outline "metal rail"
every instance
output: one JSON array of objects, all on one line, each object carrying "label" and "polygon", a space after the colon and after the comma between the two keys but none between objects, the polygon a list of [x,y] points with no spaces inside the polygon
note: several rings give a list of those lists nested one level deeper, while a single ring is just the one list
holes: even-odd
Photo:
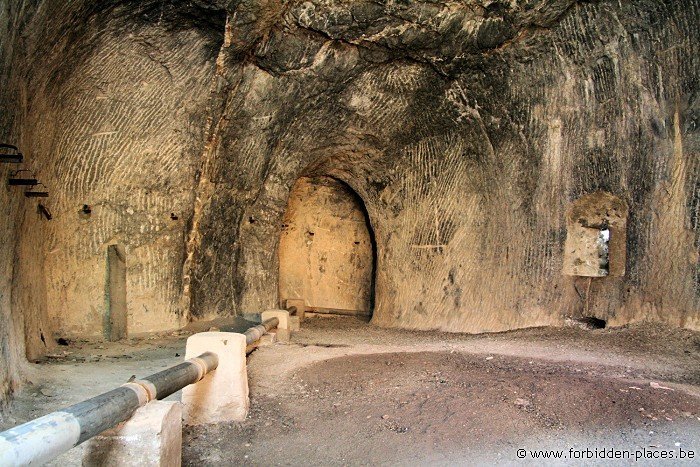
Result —
[{"label": "metal rail", "polygon": [[[43,464],[100,433],[130,418],[138,408],[153,400],[160,400],[191,384],[198,382],[208,373],[216,369],[218,365],[218,356],[210,351],[185,362],[139,380],[131,381],[117,388],[59,411],[44,416],[0,433],[0,467],[34,465]],[[266,320],[259,325],[254,326],[245,331],[246,345],[252,345],[269,330],[278,326],[280,320],[275,317]]]},{"label": "metal rail", "polygon": [[279,323],[279,319],[275,317],[268,319],[264,321],[259,325],[254,326],[245,331],[244,335],[246,336],[246,344],[251,345],[261,338],[266,332],[273,328],[277,327]]},{"label": "metal rail", "polygon": [[0,466],[41,465],[98,434],[130,418],[137,409],[152,400],[162,399],[176,392],[186,386],[200,381],[204,376],[218,367],[218,357],[213,352],[206,353],[143,379],[129,382],[117,388],[59,411],[47,415],[0,433]]},{"label": "metal rail", "polygon": [[306,310],[306,313],[310,313],[330,315],[349,316],[362,317],[371,317],[371,313],[366,311],[358,310],[331,309],[322,308],[311,308]]}]

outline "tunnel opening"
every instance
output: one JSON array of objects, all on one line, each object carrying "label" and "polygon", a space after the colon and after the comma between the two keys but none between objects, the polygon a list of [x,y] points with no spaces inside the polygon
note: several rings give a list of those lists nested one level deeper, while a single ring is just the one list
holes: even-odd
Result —
[{"label": "tunnel opening", "polygon": [[282,225],[279,248],[279,302],[284,306],[288,300],[303,300],[307,312],[311,313],[353,316],[367,320],[371,318],[375,303],[376,242],[367,211],[361,197],[346,183],[328,176],[299,177],[292,187]]},{"label": "tunnel opening", "polygon": [[582,316],[580,317],[574,317],[569,319],[567,324],[586,330],[606,329],[607,321],[593,316]]}]

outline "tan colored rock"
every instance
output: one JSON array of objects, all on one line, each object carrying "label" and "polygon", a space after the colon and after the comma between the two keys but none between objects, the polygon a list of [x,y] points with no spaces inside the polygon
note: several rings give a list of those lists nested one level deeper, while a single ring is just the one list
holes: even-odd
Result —
[{"label": "tan colored rock", "polygon": [[261,347],[273,345],[276,341],[276,333],[267,333],[260,338],[257,343],[257,347]]},{"label": "tan colored rock", "polygon": [[261,313],[261,320],[264,321],[271,318],[278,318],[279,322],[277,329],[289,329],[289,312],[285,310],[268,310]]}]

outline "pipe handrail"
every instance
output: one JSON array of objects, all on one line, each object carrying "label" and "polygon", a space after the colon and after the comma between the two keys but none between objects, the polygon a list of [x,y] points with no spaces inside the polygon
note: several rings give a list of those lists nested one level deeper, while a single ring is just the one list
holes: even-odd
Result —
[{"label": "pipe handrail", "polygon": [[250,346],[258,340],[266,333],[271,329],[277,327],[279,324],[279,318],[273,317],[264,321],[260,324],[252,327],[245,331],[244,334],[246,337],[246,345]]},{"label": "pipe handrail", "polygon": [[[76,446],[130,418],[137,409],[151,401],[163,399],[187,386],[198,382],[208,373],[216,369],[218,365],[218,356],[211,352],[205,352],[199,356],[139,380],[130,381],[117,388],[59,411],[43,416],[0,433],[0,467],[12,466],[36,465],[45,463]],[[273,317],[245,331],[246,345],[252,345],[271,329],[279,326],[279,318]]]},{"label": "pipe handrail", "polygon": [[130,381],[117,388],[59,411],[54,412],[0,433],[0,466],[18,466],[43,464],[100,433],[130,418],[138,408],[153,400],[160,400],[191,384],[199,382],[206,374],[216,369],[218,365],[218,356],[210,352],[205,352],[199,356],[172,367],[139,380]]}]

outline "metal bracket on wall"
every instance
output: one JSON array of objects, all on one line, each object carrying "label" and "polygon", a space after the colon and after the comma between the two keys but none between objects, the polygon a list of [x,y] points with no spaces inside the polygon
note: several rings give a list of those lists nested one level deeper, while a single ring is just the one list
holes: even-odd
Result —
[{"label": "metal bracket on wall", "polygon": [[0,163],[11,163],[18,164],[23,162],[23,156],[16,146],[8,144],[0,143]]},{"label": "metal bracket on wall", "polygon": [[49,193],[46,187],[43,183],[40,182],[35,185],[41,185],[45,189],[40,191],[38,190],[28,190],[24,192],[25,197],[48,197]]},{"label": "metal bracket on wall", "polygon": [[[10,172],[10,177],[8,180],[8,185],[13,186],[35,186],[39,183],[38,181],[32,172],[26,169]],[[17,176],[22,172],[26,172],[30,174],[32,178],[22,178]]]},{"label": "metal bracket on wall", "polygon": [[50,211],[47,207],[40,203],[38,205],[38,209],[41,214],[48,220],[50,221],[52,219],[52,215]]}]

